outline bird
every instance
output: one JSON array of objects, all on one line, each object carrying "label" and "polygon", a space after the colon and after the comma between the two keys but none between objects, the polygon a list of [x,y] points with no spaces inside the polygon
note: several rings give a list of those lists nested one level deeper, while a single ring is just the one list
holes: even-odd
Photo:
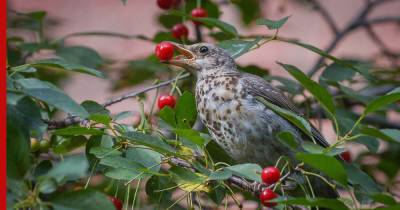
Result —
[{"label": "bird", "polygon": [[[199,43],[187,45],[171,42],[180,54],[164,63],[183,68],[196,76],[195,94],[196,106],[199,117],[209,132],[211,136],[222,149],[238,163],[256,163],[262,166],[274,165],[279,158],[284,155],[292,162],[298,162],[293,151],[277,139],[276,135],[283,131],[290,131],[299,144],[312,140],[293,124],[275,112],[259,100],[259,97],[281,108],[299,115],[301,114],[287,96],[280,90],[259,76],[239,71],[234,59],[226,50],[210,43]],[[320,179],[312,179],[312,183],[316,196],[334,198],[338,196],[337,192]],[[328,148],[329,144],[317,129],[311,125],[314,141],[321,146]]]}]

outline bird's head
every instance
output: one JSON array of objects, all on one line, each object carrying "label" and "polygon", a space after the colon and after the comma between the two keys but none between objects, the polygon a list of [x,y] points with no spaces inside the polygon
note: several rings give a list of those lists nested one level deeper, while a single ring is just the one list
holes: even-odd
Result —
[{"label": "bird's head", "polygon": [[180,54],[181,54],[166,62],[166,63],[184,68],[185,69],[199,77],[218,75],[229,73],[237,71],[235,63],[233,58],[223,49],[213,44],[207,43],[199,43],[191,45],[185,45],[171,42],[175,47]]}]

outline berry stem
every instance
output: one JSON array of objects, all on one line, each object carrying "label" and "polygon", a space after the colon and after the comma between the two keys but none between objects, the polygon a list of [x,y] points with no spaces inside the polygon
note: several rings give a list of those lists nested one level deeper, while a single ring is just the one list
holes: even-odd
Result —
[{"label": "berry stem", "polygon": [[201,6],[201,0],[197,0],[196,3],[197,8],[200,8]]}]

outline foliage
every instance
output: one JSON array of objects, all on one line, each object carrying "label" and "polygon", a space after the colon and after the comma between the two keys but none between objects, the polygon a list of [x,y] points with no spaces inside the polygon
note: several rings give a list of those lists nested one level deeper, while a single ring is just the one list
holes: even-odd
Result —
[{"label": "foliage", "polygon": [[[104,106],[93,101],[76,102],[58,87],[60,78],[52,75],[66,75],[80,73],[106,79],[106,72],[110,67],[105,58],[93,49],[83,46],[67,46],[65,40],[74,36],[106,36],[147,41],[157,43],[163,40],[182,41],[174,39],[168,32],[160,31],[152,37],[126,35],[112,32],[89,32],[72,34],[53,40],[43,35],[46,25],[46,12],[38,11],[27,13],[13,13],[9,25],[10,29],[21,29],[36,33],[37,39],[33,41],[16,35],[7,38],[8,62],[7,73],[7,177],[8,209],[113,209],[112,203],[107,199],[106,195],[116,195],[128,205],[139,207],[145,203],[163,208],[180,209],[179,201],[187,197],[213,200],[216,205],[221,205],[226,196],[235,196],[230,184],[235,179],[260,182],[261,166],[251,163],[236,164],[212,140],[206,131],[193,128],[197,118],[195,97],[191,92],[193,79],[180,84],[177,79],[171,80],[172,92],[179,97],[175,108],[165,107],[157,113],[140,110],[141,122],[136,125],[121,123],[121,118],[130,117],[129,112],[111,113]],[[334,209],[358,209],[358,203],[383,205],[390,209],[400,205],[390,193],[390,187],[395,181],[399,170],[400,138],[399,126],[388,126],[388,112],[399,112],[400,93],[397,89],[376,95],[367,93],[371,89],[380,87],[388,83],[382,72],[389,71],[371,62],[335,57],[311,45],[278,36],[278,31],[291,17],[284,17],[279,20],[260,19],[260,1],[234,0],[233,5],[237,7],[245,26],[253,22],[274,34],[250,37],[241,36],[234,26],[219,19],[220,6],[212,1],[200,1],[210,14],[209,18],[193,18],[189,15],[195,1],[189,1],[179,8],[160,15],[158,19],[161,26],[169,29],[176,23],[186,19],[194,19],[205,24],[208,29],[202,36],[213,37],[218,44],[236,58],[272,41],[283,42],[303,48],[330,60],[330,65],[324,66],[318,82],[313,80],[293,65],[279,63],[294,78],[271,77],[262,66],[240,66],[241,70],[262,76],[267,80],[278,82],[281,88],[292,97],[300,96],[304,98],[295,105],[306,114],[301,116],[265,101],[262,102],[277,113],[297,126],[307,135],[312,136],[312,129],[306,118],[323,117],[331,121],[337,136],[335,143],[326,149],[312,143],[298,145],[290,132],[279,133],[277,138],[295,151],[297,160],[308,167],[301,169],[297,182],[304,189],[310,188],[304,180],[316,176],[326,180],[332,187],[354,193],[353,200],[341,200],[322,198],[306,192],[296,197],[280,196],[276,201],[279,209],[291,204],[311,207],[316,206]],[[163,76],[178,78],[182,73],[175,74],[149,54],[148,58],[128,61],[114,88],[119,89]],[[335,158],[348,142],[364,145],[367,149],[354,163],[349,164]],[[52,130],[47,123],[54,120],[56,114],[61,112],[84,119],[86,126],[72,125]],[[53,51],[54,58],[43,60],[26,59],[44,49]],[[50,144],[50,149],[42,147],[37,151],[30,150],[33,140]],[[290,173],[287,160],[284,155],[277,164],[284,173]],[[378,157],[377,165],[365,165],[362,160],[366,156]],[[378,184],[373,174],[377,171],[383,172],[387,181]],[[148,201],[139,201],[138,195],[144,182]],[[183,191],[183,197],[176,199],[171,196],[176,189]],[[377,154],[378,147],[384,142],[389,146],[387,150]],[[349,104],[364,107],[361,113],[348,108]],[[92,177],[102,177],[101,183],[92,183]],[[153,115],[157,116],[157,124],[152,123]],[[274,188],[280,189],[282,183],[278,182]],[[390,84],[400,84],[394,78]],[[240,187],[234,190],[242,192],[246,190]],[[253,196],[246,196],[247,199],[258,200]],[[186,40],[187,44],[196,40]],[[370,121],[377,118],[381,121]]]}]

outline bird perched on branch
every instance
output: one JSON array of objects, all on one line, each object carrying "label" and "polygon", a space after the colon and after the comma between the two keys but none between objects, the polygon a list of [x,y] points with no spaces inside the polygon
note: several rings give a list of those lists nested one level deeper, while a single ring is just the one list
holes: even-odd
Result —
[{"label": "bird perched on branch", "polygon": [[[172,43],[182,55],[166,62],[170,64],[184,68],[194,74],[197,78],[195,94],[199,116],[213,138],[232,158],[239,162],[246,163],[257,163],[262,166],[274,165],[278,158],[284,155],[296,163],[293,152],[276,138],[276,134],[283,131],[290,131],[300,144],[311,139],[294,125],[276,113],[259,100],[259,97],[279,107],[298,114],[298,112],[293,104],[280,90],[275,88],[262,78],[248,73],[243,73],[238,70],[234,60],[225,50],[209,43],[202,43],[187,45]],[[338,193],[321,180],[313,179],[314,190],[317,196],[326,197],[336,197]],[[326,148],[330,145],[319,132],[313,126],[312,133],[316,143]]]}]

